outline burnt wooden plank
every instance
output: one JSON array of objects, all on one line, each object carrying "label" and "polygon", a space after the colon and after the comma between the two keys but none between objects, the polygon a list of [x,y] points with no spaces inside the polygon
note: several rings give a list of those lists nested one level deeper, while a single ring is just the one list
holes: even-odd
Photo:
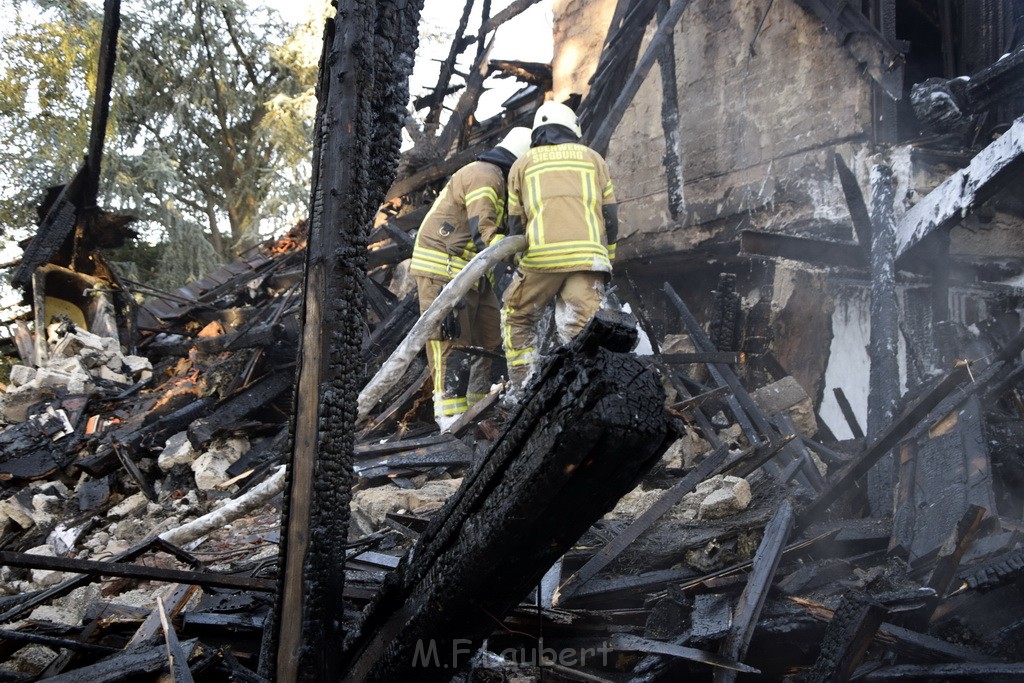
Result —
[{"label": "burnt wooden plank", "polygon": [[660,19],[654,33],[644,53],[638,61],[634,70],[617,94],[615,101],[600,119],[600,124],[595,132],[589,136],[589,146],[603,155],[606,151],[612,135],[618,126],[625,112],[653,66],[663,52],[665,44],[671,40],[676,26],[689,4],[689,0],[674,0],[672,4]]},{"label": "burnt wooden plank", "polygon": [[770,233],[752,230],[741,230],[740,235],[740,254],[745,255],[788,259],[825,266],[842,267],[866,271],[870,265],[866,250],[852,242],[844,242],[801,236]]},{"label": "burnt wooden plank", "polygon": [[864,439],[864,433],[858,421],[850,403],[843,390],[839,387],[834,387],[833,392],[836,399],[837,403],[852,434],[855,439]]},{"label": "burnt wooden plank", "polygon": [[851,678],[863,659],[886,615],[886,608],[866,595],[851,593],[845,594],[836,609],[824,635],[815,664],[805,679],[809,683],[843,683]]},{"label": "burnt wooden plank", "polygon": [[259,380],[249,387],[220,402],[209,415],[198,419],[191,423],[187,429],[188,439],[195,449],[201,449],[217,435],[233,428],[247,417],[278,397],[293,385],[294,373],[290,369],[271,373]]},{"label": "burnt wooden plank", "polygon": [[869,212],[856,177],[847,165],[842,156],[837,153],[833,156],[836,166],[836,170],[842,187],[853,226],[857,242],[862,249],[868,252],[871,248],[872,224]]},{"label": "burnt wooden plank", "polygon": [[[766,527],[760,544],[752,561],[751,570],[736,607],[732,623],[719,651],[720,656],[740,662],[746,653],[762,608],[794,522],[793,505],[785,499]],[[726,683],[736,680],[736,671],[716,668],[714,677],[715,683]]]},{"label": "burnt wooden plank", "polygon": [[[140,677],[144,674],[151,674],[159,672],[167,665],[167,654],[165,646],[161,644],[149,648],[125,652],[108,658],[100,662],[86,666],[46,679],[54,683],[112,683],[119,681],[130,680],[133,676]],[[191,658],[196,653],[199,643],[195,639],[182,642],[181,647],[186,657]]]},{"label": "burnt wooden plank", "polygon": [[[684,188],[685,180],[683,171],[684,159],[681,137],[681,129],[675,49],[673,40],[667,40],[661,50],[658,59],[662,88],[661,113],[662,129],[665,141],[665,153],[662,160],[665,171],[669,213],[674,220],[678,220],[685,207]],[[658,5],[658,20],[663,20],[670,7],[669,0],[661,0]]]},{"label": "burnt wooden plank", "polygon": [[167,658],[173,683],[195,683],[188,665],[188,656],[182,647],[180,642],[167,614],[162,598],[157,597],[157,609],[162,629],[164,633]]},{"label": "burnt wooden plank", "polygon": [[657,641],[628,634],[614,634],[610,641],[611,647],[617,650],[632,651],[666,655],[739,672],[759,674],[760,670],[738,662],[724,658],[716,654],[690,647]]},{"label": "burnt wooden plank", "polygon": [[[899,367],[899,304],[896,290],[893,248],[894,238],[894,187],[892,169],[880,163],[871,169],[872,202],[870,334],[868,354],[870,360],[866,434],[873,439],[891,420],[896,412],[901,393]],[[888,516],[892,514],[893,494],[895,483],[895,464],[891,452],[883,455],[868,473],[868,500],[871,513],[875,516]]]},{"label": "burnt wooden plank", "polygon": [[447,505],[432,520],[391,585],[386,585],[349,654],[344,676],[354,680],[448,680],[469,658],[426,667],[412,668],[416,643],[433,637],[440,652],[451,653],[455,640],[472,652],[503,615],[534,589],[545,572],[599,516],[605,513],[669,445],[669,429],[662,406],[664,395],[653,374],[633,357],[598,348],[585,353],[577,349],[591,348],[588,330],[596,328],[592,322],[572,349],[560,349],[539,371],[503,434]]},{"label": "burnt wooden plank", "polygon": [[972,504],[968,509],[952,531],[940,550],[933,570],[926,585],[935,592],[935,598],[927,601],[925,607],[919,610],[911,616],[908,625],[925,628],[939,604],[947,595],[953,582],[962,559],[980,529],[986,514],[986,509]]},{"label": "burnt wooden plank", "polygon": [[886,666],[865,673],[857,678],[858,681],[940,680],[947,681],[959,680],[988,681],[1004,678],[1019,680],[1024,676],[1024,663],[947,663],[943,664],[906,664]]},{"label": "burnt wooden plank", "polygon": [[37,644],[46,646],[55,650],[62,649],[79,652],[98,654],[110,654],[120,652],[117,648],[94,644],[71,639],[57,637],[39,633],[34,633],[23,630],[0,629],[0,641],[9,641],[15,643]]},{"label": "burnt wooden plank", "polygon": [[[906,657],[922,661],[995,662],[996,658],[987,654],[900,626],[884,622],[876,632],[875,643]],[[789,601],[802,607],[811,618],[827,622],[832,618],[834,610],[806,599],[792,596]]]},{"label": "burnt wooden plank", "polygon": [[[995,510],[995,496],[992,488],[991,467],[982,424],[982,403],[975,395],[966,400],[962,409],[949,411],[944,419],[934,426],[915,443],[917,457],[904,468],[910,483],[900,485],[907,488],[907,505],[895,511],[894,545],[905,549],[911,562],[934,553],[946,540],[949,533],[972,505],[991,510]],[[936,411],[942,413],[943,405]]]},{"label": "burnt wooden plank", "polygon": [[901,259],[917,244],[933,232],[949,229],[990,198],[1024,166],[1024,117],[1021,117],[1001,136],[976,155],[967,167],[953,174],[911,208],[898,223],[896,231],[896,259]]},{"label": "burnt wooden plank", "polygon": [[[181,584],[170,587],[166,593],[166,608],[172,620],[180,612],[199,589],[197,585]],[[153,609],[126,645],[124,649],[131,649],[145,644],[158,633],[161,627],[161,615],[159,609]]]},{"label": "burnt wooden plank", "polygon": [[[751,398],[731,368],[723,364],[707,364],[709,372],[718,384],[728,386],[734,395],[727,400],[737,420],[743,428],[752,447],[758,447],[762,443],[753,427],[760,431],[760,437],[767,438],[770,443],[774,444],[778,437],[774,430],[761,410]],[[694,345],[700,352],[713,352],[717,351],[698,322],[672,287],[666,282],[663,288],[670,301],[677,310]]]},{"label": "burnt wooden plank", "polygon": [[0,565],[33,569],[40,569],[87,574],[95,577],[110,576],[184,583],[211,587],[238,588],[266,592],[272,592],[276,589],[273,581],[219,573],[178,570],[108,561],[96,561],[44,556],[8,551],[0,551]]},{"label": "burnt wooden plank", "polygon": [[652,526],[686,495],[695,489],[697,485],[722,471],[726,464],[729,452],[728,445],[722,445],[708,455],[681,480],[663,493],[655,503],[634,520],[624,530],[601,549],[582,567],[571,575],[556,591],[554,605],[570,598],[575,592],[609,564],[627,547]]}]

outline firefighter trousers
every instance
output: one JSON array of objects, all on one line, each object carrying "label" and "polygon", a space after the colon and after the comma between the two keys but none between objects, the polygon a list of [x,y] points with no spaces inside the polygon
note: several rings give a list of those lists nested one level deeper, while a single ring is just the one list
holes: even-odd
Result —
[{"label": "firefighter trousers", "polygon": [[594,271],[558,272],[520,270],[516,271],[512,281],[505,293],[502,311],[502,341],[511,380],[514,388],[521,388],[529,377],[537,357],[536,324],[541,320],[548,302],[555,301],[556,324],[561,343],[565,344],[572,340],[600,308],[607,277],[607,273]]},{"label": "firefighter trousers", "polygon": [[[487,278],[482,278],[476,289],[470,291],[465,297],[465,306],[458,311],[461,335],[455,340],[442,340],[439,328],[431,335],[426,348],[429,369],[432,380],[435,419],[440,423],[444,419],[449,420],[463,413],[488,393],[491,383],[492,358],[464,351],[459,347],[472,346],[495,352],[500,349],[500,313],[496,293]],[[421,315],[439,295],[447,280],[425,276],[416,276]]]}]

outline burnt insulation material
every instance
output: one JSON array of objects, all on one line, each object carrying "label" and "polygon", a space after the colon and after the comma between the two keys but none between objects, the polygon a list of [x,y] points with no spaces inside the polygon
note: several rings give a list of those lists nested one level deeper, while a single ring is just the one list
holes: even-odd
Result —
[{"label": "burnt insulation material", "polygon": [[338,680],[339,643],[344,639],[342,592],[351,488],[357,394],[365,378],[361,358],[367,230],[394,177],[400,145],[401,118],[408,96],[407,81],[418,39],[417,29],[422,0],[338,0],[336,19],[326,23],[318,89],[317,128],[315,138],[300,361],[292,434],[293,445],[283,508],[279,590],[273,621],[266,630],[260,668],[264,677],[280,680]]},{"label": "burnt insulation material", "polygon": [[[598,349],[589,354],[559,351],[527,390],[519,411],[482,461],[447,505],[436,515],[399,570],[388,579],[351,650],[344,674],[351,680],[450,680],[454,669],[467,665],[471,654],[504,613],[530,592],[553,562],[569,548],[592,523],[611,508],[668,446],[670,430],[662,408],[664,394],[655,376],[631,355]],[[455,648],[467,655],[454,661]]]}]

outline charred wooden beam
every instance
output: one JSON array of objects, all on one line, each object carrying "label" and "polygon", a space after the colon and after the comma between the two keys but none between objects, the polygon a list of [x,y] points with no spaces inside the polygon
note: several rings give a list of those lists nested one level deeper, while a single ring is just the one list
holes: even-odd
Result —
[{"label": "charred wooden beam", "polygon": [[[740,661],[744,658],[781,557],[794,522],[794,514],[792,506],[788,500],[784,500],[766,528],[760,544],[752,561],[752,568],[735,610],[732,623],[718,653],[728,659]],[[718,668],[715,672],[714,683],[728,683],[736,679],[736,671]]]},{"label": "charred wooden beam", "polygon": [[29,286],[35,268],[47,263],[70,235],[79,219],[79,212],[95,209],[97,196],[104,139],[108,116],[120,20],[120,0],[104,0],[104,19],[100,41],[98,71],[90,133],[85,163],[70,182],[63,188],[43,219],[36,234],[26,248],[21,262],[12,275],[12,284],[21,287]]},{"label": "charred wooden beam", "polygon": [[851,433],[855,439],[864,439],[864,433],[859,423],[851,405],[843,390],[839,387],[834,387],[833,392],[837,403]]},{"label": "charred wooden beam", "polygon": [[986,147],[973,158],[967,167],[953,174],[907,211],[896,227],[896,255],[897,261],[905,257],[912,248],[934,232],[951,228],[995,194],[1024,167],[1024,117],[1020,117],[1001,137]]},{"label": "charred wooden beam", "polygon": [[290,369],[271,373],[256,382],[248,388],[224,400],[208,415],[198,419],[190,424],[187,431],[189,440],[194,448],[201,449],[217,435],[230,430],[246,418],[278,397],[293,386],[294,376]]},{"label": "charred wooden beam", "polygon": [[162,598],[157,597],[157,609],[162,629],[164,633],[166,650],[168,663],[173,683],[195,683],[188,665],[188,656],[183,649],[166,611]]},{"label": "charred wooden beam", "polygon": [[[159,672],[167,666],[167,651],[165,645],[161,644],[149,648],[125,652],[96,663],[69,671],[46,679],[55,683],[107,682],[129,680],[134,677],[142,678],[144,674],[153,674]],[[190,659],[196,655],[200,646],[198,640],[192,639],[180,644],[185,657]]]},{"label": "charred wooden beam", "polygon": [[[722,364],[707,364],[710,375],[721,385],[727,385],[734,395],[728,400],[739,423],[743,426],[748,423],[745,429],[752,447],[759,447],[762,443],[757,433],[751,435],[754,426],[760,432],[760,436],[766,439],[773,446],[778,442],[778,435],[766,417],[750,396],[732,369]],[[718,351],[680,297],[669,284],[665,283],[663,288],[669,299],[677,310],[695,347],[701,352],[712,353]]]},{"label": "charred wooden beam", "polygon": [[747,255],[790,259],[825,266],[845,267],[860,270],[868,270],[869,262],[866,250],[852,242],[842,242],[792,235],[769,233],[752,230],[741,230],[740,235],[740,254]]},{"label": "charred wooden beam", "polygon": [[[942,418],[910,446],[900,446],[901,466],[899,488],[901,506],[895,509],[892,547],[903,550],[912,564],[933,556],[947,540],[950,532],[973,506],[994,511],[996,502],[992,486],[992,470],[983,427],[984,420],[982,402],[978,397],[970,397],[959,410],[942,404],[934,412]],[[915,455],[908,463],[904,456]]]},{"label": "charred wooden beam", "polygon": [[[82,202],[83,187],[86,182],[87,168],[83,165],[69,183],[65,185],[41,222],[36,234],[25,248],[21,263],[12,275],[12,284],[17,287],[25,287],[29,285],[36,268],[46,264],[63,244],[75,227],[79,209]],[[41,363],[44,359],[36,357],[36,361]]]},{"label": "charred wooden beam", "polygon": [[864,672],[857,680],[864,681],[942,680],[946,681],[963,680],[977,681],[1008,680],[1020,680],[1024,675],[1024,663],[948,663],[946,664],[907,664],[887,666]]},{"label": "charred wooden beam", "polygon": [[727,659],[715,654],[689,647],[657,641],[628,634],[615,634],[611,639],[610,643],[613,649],[671,656],[738,672],[747,673],[762,673],[758,669],[746,665],[739,662]]},{"label": "charred wooden beam", "polygon": [[[996,657],[922,633],[889,623],[882,623],[875,636],[875,644],[885,647],[902,656],[919,661],[996,662]],[[802,607],[811,618],[829,622],[832,618],[835,610],[802,598],[794,597],[788,599],[793,603]]]},{"label": "charred wooden beam", "polygon": [[847,165],[841,155],[835,153],[834,158],[837,173],[839,177],[853,225],[855,237],[861,248],[868,252],[871,248],[872,224],[870,215],[856,177]]},{"label": "charred wooden beam", "polygon": [[865,595],[851,592],[844,595],[836,609],[823,637],[818,656],[812,669],[805,679],[809,683],[845,682],[851,678],[864,657],[887,613],[884,606]]},{"label": "charred wooden beam", "polygon": [[407,97],[408,84],[422,0],[341,0],[325,31],[318,90],[317,131],[315,137],[300,358],[294,413],[292,459],[285,488],[279,586],[274,616],[264,639],[276,648],[261,659],[261,673],[279,680],[337,680],[343,629],[344,560],[351,494],[356,396],[363,371],[360,350],[363,331],[363,284],[368,226],[394,176]]},{"label": "charred wooden beam", "polygon": [[276,582],[234,575],[169,569],[117,562],[80,560],[6,551],[0,551],[0,565],[33,569],[80,573],[96,577],[108,576],[173,582],[214,587],[233,588],[267,592],[274,592]]},{"label": "charred wooden beam", "polygon": [[975,505],[971,505],[957,524],[940,550],[934,568],[926,586],[935,591],[935,599],[929,600],[925,608],[912,615],[910,626],[926,627],[941,600],[945,598],[954,580],[961,561],[977,535],[987,512],[985,508]]},{"label": "charred wooden beam", "polygon": [[611,20],[597,65],[590,81],[590,89],[577,111],[585,139],[589,138],[596,130],[603,116],[609,109],[635,67],[646,26],[651,20],[661,0],[618,0]]},{"label": "charred wooden beam", "polygon": [[98,68],[89,141],[85,163],[87,171],[82,190],[82,208],[87,210],[95,207],[98,193],[102,156],[109,112],[117,48],[117,40],[121,21],[120,14],[121,0],[104,0],[104,20],[100,39]]},{"label": "charred wooden beam", "polygon": [[948,78],[930,78],[913,86],[910,95],[910,100],[917,118],[930,129],[944,132],[961,130],[972,117],[1024,91],[1024,45],[990,65],[966,77]]},{"label": "charred wooden beam", "polygon": [[[601,313],[583,332],[574,348],[560,350],[541,368],[502,435],[456,494],[431,523],[379,599],[347,656],[344,677],[354,680],[448,680],[502,616],[532,590],[549,567],[624,493],[668,445],[669,429],[661,406],[665,397],[654,376],[634,357],[600,348],[587,351],[597,335],[614,342],[631,329],[612,327],[601,334]],[[428,642],[436,645],[435,658],[416,659],[417,642],[422,649]],[[454,647],[468,655],[458,660]]]},{"label": "charred wooden beam", "polygon": [[[893,180],[891,167],[879,164],[873,167],[871,173],[872,197],[871,284],[869,356],[869,395],[867,415],[867,436],[872,439],[891,421],[896,412],[901,393],[899,367],[899,304],[896,291],[894,253]],[[871,513],[876,516],[888,516],[892,515],[893,493],[895,482],[895,465],[891,452],[881,457],[868,474],[868,499]]]},{"label": "charred wooden beam", "polygon": [[571,598],[578,590],[615,559],[627,547],[651,527],[687,494],[693,491],[701,482],[721,472],[725,467],[728,455],[728,445],[722,445],[706,457],[681,480],[663,493],[658,500],[633,521],[625,530],[614,538],[591,558],[585,565],[575,572],[560,586],[555,595],[554,604],[559,604]]},{"label": "charred wooden beam", "polygon": [[[661,110],[662,128],[665,141],[665,151],[662,161],[665,171],[669,213],[674,220],[678,219],[685,208],[684,185],[685,181],[683,171],[684,165],[676,67],[676,58],[673,40],[667,40],[658,57],[659,69],[662,86],[662,97]],[[657,10],[659,21],[663,20],[670,7],[669,0],[660,0]]]},{"label": "charred wooden beam", "polygon": [[639,60],[633,72],[620,91],[611,107],[600,120],[600,125],[589,139],[589,146],[602,154],[606,153],[611,137],[637,92],[661,54],[666,43],[671,41],[675,28],[690,0],[675,0],[661,18],[644,54]]}]

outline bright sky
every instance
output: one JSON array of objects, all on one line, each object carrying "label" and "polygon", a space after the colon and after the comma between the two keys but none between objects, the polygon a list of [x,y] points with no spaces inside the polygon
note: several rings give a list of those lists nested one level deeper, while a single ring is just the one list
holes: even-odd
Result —
[{"label": "bright sky", "polygon": [[[541,1],[498,29],[491,58],[547,63],[552,60],[553,46],[552,29],[553,23],[552,0]],[[450,45],[421,41],[409,89],[415,98],[436,85],[439,61],[446,57]],[[457,0],[425,0],[421,23],[428,32],[454,34],[464,7],[463,3]],[[499,113],[501,103],[523,86],[513,79],[492,79],[486,83],[491,90],[481,97],[478,112],[483,119]],[[248,0],[253,4],[262,4],[277,10],[285,20],[294,23],[301,22],[322,4],[323,0]],[[466,33],[475,35],[480,23],[480,7],[483,3],[477,2]],[[476,51],[475,43],[466,50],[459,70],[464,72]],[[511,0],[493,0],[491,12],[492,17],[511,4]]]}]

